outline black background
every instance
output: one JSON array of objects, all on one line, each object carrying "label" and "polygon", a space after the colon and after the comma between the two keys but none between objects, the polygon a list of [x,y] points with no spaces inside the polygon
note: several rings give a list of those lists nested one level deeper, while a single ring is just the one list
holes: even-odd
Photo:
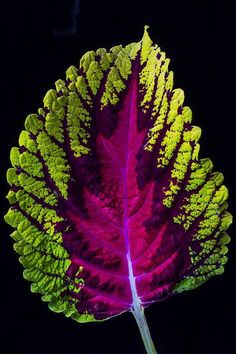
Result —
[{"label": "black background", "polygon": [[[145,0],[140,3],[133,1],[80,1],[80,10],[78,20],[78,33],[73,36],[54,35],[55,31],[61,31],[70,25],[70,7],[73,1],[20,0],[1,1],[1,22],[3,28],[1,45],[1,133],[0,137],[1,145],[1,210],[3,215],[7,211],[8,205],[5,197],[8,187],[5,181],[5,173],[9,165],[9,153],[11,146],[17,145],[18,136],[23,127],[26,115],[36,111],[41,104],[43,96],[58,78],[64,78],[65,71],[69,65],[77,65],[82,54],[89,50],[104,47],[108,48],[117,44],[127,44],[141,39],[144,24],[150,25],[150,33],[153,40],[158,43],[171,59],[171,68],[175,74],[175,87],[184,88],[186,97],[185,103],[193,109],[193,124],[200,125],[203,131],[201,142],[201,157],[211,157],[216,170],[224,172],[226,184],[230,191],[230,210],[234,215],[235,209],[235,102],[234,83],[235,79],[233,50],[235,46],[235,34],[233,1],[153,1]],[[1,328],[0,351],[5,354],[140,354],[145,352],[134,320],[129,313],[101,323],[89,324],[80,324],[48,310],[47,305],[40,300],[40,296],[30,293],[28,282],[22,278],[22,268],[12,247],[12,241],[9,235],[11,230],[1,218],[1,303]],[[231,240],[229,258],[224,275],[212,279],[205,285],[193,291],[176,296],[166,302],[155,304],[146,311],[146,315],[154,341],[161,354],[232,354],[236,353],[235,328],[236,275],[235,266],[236,245],[234,227],[230,227]]]}]

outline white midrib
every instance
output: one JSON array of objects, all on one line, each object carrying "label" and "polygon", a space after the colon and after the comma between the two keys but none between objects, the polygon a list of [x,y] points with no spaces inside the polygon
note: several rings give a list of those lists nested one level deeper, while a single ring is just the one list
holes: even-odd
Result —
[{"label": "white midrib", "polygon": [[130,248],[129,241],[129,233],[128,206],[128,196],[126,172],[127,170],[125,167],[124,174],[124,182],[123,180],[124,186],[124,235],[126,243],[126,253],[128,268],[128,276],[131,290],[132,298],[132,308],[139,307],[141,306],[141,302],[137,292],[136,283],[132,264]]},{"label": "white midrib", "polygon": [[123,175],[124,197],[124,226],[123,226],[126,248],[126,253],[128,268],[128,275],[131,292],[132,298],[132,302],[131,311],[134,316],[140,331],[144,345],[148,354],[157,354],[156,350],[154,346],[146,320],[144,313],[144,309],[137,291],[136,282],[133,270],[129,240],[129,224],[128,201],[127,173],[128,171],[128,157],[130,130],[130,118],[133,113],[132,110],[132,103],[134,99],[134,91],[132,86],[131,88],[131,92],[130,107],[128,121],[128,133],[126,149],[126,154],[125,165],[123,169]]}]

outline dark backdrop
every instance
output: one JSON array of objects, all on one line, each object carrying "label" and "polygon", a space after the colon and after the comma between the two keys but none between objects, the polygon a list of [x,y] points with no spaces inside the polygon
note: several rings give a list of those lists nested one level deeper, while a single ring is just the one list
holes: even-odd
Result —
[{"label": "dark backdrop", "polygon": [[[230,191],[230,208],[233,214],[235,210],[235,105],[233,48],[235,44],[235,28],[232,2],[226,0],[205,1],[143,1],[139,4],[135,1],[102,0],[98,1],[80,1],[77,34],[70,36],[61,35],[70,25],[70,7],[73,1],[35,0],[9,0],[1,3],[1,22],[3,26],[1,44],[1,136],[1,178],[3,182],[1,190],[1,207],[2,215],[6,212],[8,205],[4,197],[8,189],[5,179],[5,173],[9,165],[9,147],[16,145],[19,133],[22,129],[26,115],[36,111],[46,91],[53,86],[54,81],[63,77],[67,66],[78,64],[80,56],[87,50],[140,40],[144,24],[149,24],[151,28],[150,33],[153,40],[158,43],[171,59],[171,67],[175,74],[175,86],[185,89],[186,99],[185,103],[193,109],[194,124],[202,126],[201,157],[211,157],[217,170],[224,171],[225,181]],[[30,293],[29,284],[22,278],[22,268],[12,247],[12,241],[9,235],[11,230],[1,219],[1,307],[1,330],[0,351],[5,354],[140,354],[145,352],[133,317],[128,313],[100,324],[80,324],[48,310],[47,305],[40,300],[40,296]],[[235,325],[236,277],[235,264],[236,244],[234,227],[230,227],[231,240],[229,258],[224,275],[211,279],[208,283],[194,291],[182,294],[162,303],[151,306],[146,313],[154,341],[159,349],[159,354],[232,354],[236,353],[235,334]]]}]

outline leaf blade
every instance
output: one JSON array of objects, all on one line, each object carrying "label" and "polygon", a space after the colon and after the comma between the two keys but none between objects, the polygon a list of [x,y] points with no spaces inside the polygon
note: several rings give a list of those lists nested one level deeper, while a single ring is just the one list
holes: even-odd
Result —
[{"label": "leaf blade", "polygon": [[117,46],[108,51],[104,49],[88,52],[82,57],[79,68],[71,67],[67,70],[67,80],[57,80],[55,90],[49,90],[44,99],[44,108],[39,109],[39,114],[27,116],[25,125],[26,131],[20,134],[19,148],[12,148],[11,159],[14,169],[9,169],[8,180],[12,187],[8,197],[12,205],[5,220],[18,230],[12,235],[16,241],[16,251],[21,254],[21,261],[26,268],[24,275],[28,280],[33,281],[32,290],[44,294],[43,299],[50,302],[50,308],[82,322],[87,321],[102,320],[140,306],[145,307],[156,301],[163,300],[176,293],[195,288],[214,275],[222,273],[226,258],[228,238],[225,232],[231,222],[231,216],[226,211],[227,192],[221,174],[212,172],[212,163],[207,159],[198,159],[200,129],[191,125],[192,114],[190,108],[184,106],[184,94],[182,90],[173,88],[173,73],[168,70],[169,61],[157,45],[153,45],[146,28],[142,41],[125,47]]}]

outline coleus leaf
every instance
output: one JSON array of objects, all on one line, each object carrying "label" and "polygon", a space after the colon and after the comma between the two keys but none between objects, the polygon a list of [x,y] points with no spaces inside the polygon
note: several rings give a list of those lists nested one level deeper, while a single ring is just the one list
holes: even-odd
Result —
[{"label": "coleus leaf", "polygon": [[57,80],[55,89],[48,91],[44,99],[44,107],[27,117],[24,131],[20,133],[19,148],[11,149],[11,161],[13,168],[8,169],[7,178],[11,187],[8,198],[12,205],[4,219],[17,230],[12,233],[15,249],[20,255],[20,262],[25,266],[24,277],[32,282],[31,291],[43,294],[42,299],[49,302],[49,307],[56,312],[61,312],[80,322],[104,320],[127,311],[133,312],[137,321],[148,353],[155,353],[142,310],[157,301],[164,300],[174,294],[196,288],[212,276],[223,273],[229,237],[225,231],[231,223],[231,216],[227,211],[227,189],[223,184],[223,174],[212,171],[213,164],[208,158],[198,159],[199,149],[200,128],[191,125],[192,114],[189,107],[184,106],[184,92],[180,89],[173,89],[173,72],[168,70],[169,60],[157,45],[153,45],[145,27],[142,41],[124,46],[118,45],[108,51],[104,48],[88,52],[81,58],[79,67],[70,67],[66,73],[66,80]]}]

